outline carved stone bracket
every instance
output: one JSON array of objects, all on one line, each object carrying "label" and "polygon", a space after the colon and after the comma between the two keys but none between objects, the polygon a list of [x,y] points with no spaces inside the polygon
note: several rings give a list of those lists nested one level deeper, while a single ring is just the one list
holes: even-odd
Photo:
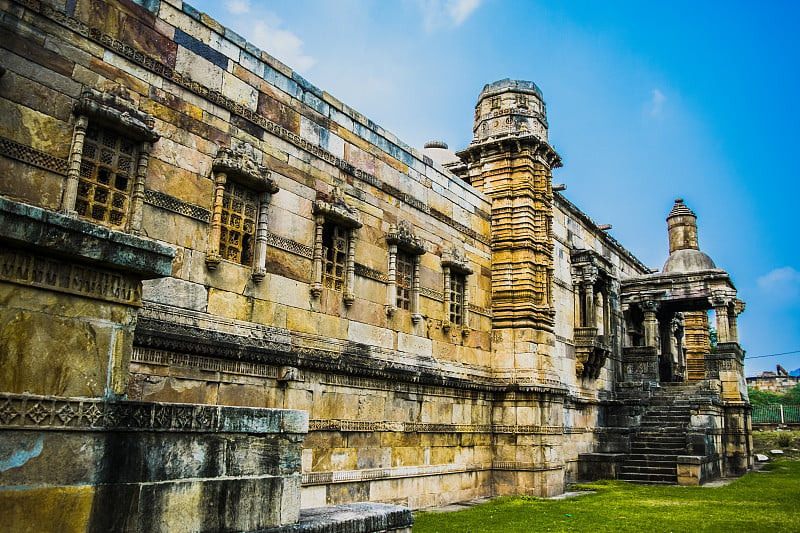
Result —
[{"label": "carved stone bracket", "polygon": [[387,243],[397,245],[399,249],[413,255],[421,255],[425,253],[424,242],[414,234],[410,224],[402,220],[396,225],[391,225],[386,238]]},{"label": "carved stone bracket", "polygon": [[74,107],[73,112],[76,116],[87,116],[91,119],[116,129],[122,128],[128,136],[136,140],[153,143],[161,137],[154,130],[155,118],[150,115],[136,109],[124,90],[101,92],[85,87]]},{"label": "carved stone bracket", "polygon": [[271,178],[271,174],[268,168],[256,162],[252,154],[248,153],[245,145],[240,145],[234,149],[220,147],[212,164],[212,172],[217,173],[224,173],[228,178],[233,179],[257,191],[273,194],[279,191],[278,187]]}]

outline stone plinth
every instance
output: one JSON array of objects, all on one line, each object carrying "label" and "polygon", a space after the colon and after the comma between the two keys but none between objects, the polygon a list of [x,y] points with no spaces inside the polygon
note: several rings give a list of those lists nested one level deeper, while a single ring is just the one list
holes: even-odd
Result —
[{"label": "stone plinth", "polygon": [[678,456],[677,461],[677,476],[678,484],[684,486],[696,486],[704,484],[706,482],[720,477],[719,461],[719,457],[715,455],[711,456],[690,456]]},{"label": "stone plinth", "polygon": [[30,395],[1,395],[0,406],[0,514],[8,531],[250,531],[296,523],[299,515],[301,443],[309,425],[304,411],[100,400]]},{"label": "stone plinth", "polygon": [[343,505],[306,509],[300,512],[300,523],[266,530],[262,533],[328,533],[332,532],[341,533],[410,533],[413,522],[413,516],[408,508],[394,505],[374,503],[357,503]]},{"label": "stone plinth", "polygon": [[584,453],[578,455],[579,467],[579,480],[592,481],[602,479],[618,479],[620,468],[626,457],[626,453]]},{"label": "stone plinth", "polygon": [[656,347],[643,346],[639,347],[627,347],[623,349],[623,365],[624,381],[629,382],[659,382],[659,376],[658,354]]}]

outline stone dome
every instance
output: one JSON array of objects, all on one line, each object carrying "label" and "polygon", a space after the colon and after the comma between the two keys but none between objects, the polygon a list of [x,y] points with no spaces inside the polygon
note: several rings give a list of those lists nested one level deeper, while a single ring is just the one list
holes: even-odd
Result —
[{"label": "stone dome", "polygon": [[696,249],[683,249],[672,252],[663,267],[662,273],[687,273],[708,270],[712,270],[717,268],[713,261],[708,255],[701,251]]},{"label": "stone dome", "polygon": [[454,152],[448,148],[448,145],[442,141],[435,140],[427,142],[424,146],[423,153],[437,163],[443,166],[447,164],[459,163],[461,161]]}]

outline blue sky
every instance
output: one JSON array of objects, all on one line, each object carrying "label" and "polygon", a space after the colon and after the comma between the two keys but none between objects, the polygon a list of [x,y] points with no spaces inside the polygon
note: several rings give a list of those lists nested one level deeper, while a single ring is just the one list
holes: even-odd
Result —
[{"label": "blue sky", "polygon": [[[475,0],[195,0],[189,2],[287,64],[317,86],[369,117],[413,147],[438,138],[457,150],[470,143],[474,103],[483,85],[506,77],[536,81],[547,99],[551,141],[564,160],[564,167],[554,172],[554,182],[567,184],[565,195],[599,223],[613,224],[611,234],[649,266],[660,269],[668,254],[665,218],[677,196],[698,214],[700,248],[730,273],[747,307],[739,322],[741,344],[747,351],[746,374],[773,369],[777,363],[790,370],[800,367],[800,261],[798,212],[800,165],[800,106],[796,103],[800,77],[800,2],[698,2]],[[779,357],[757,357],[781,352],[798,352]]]}]

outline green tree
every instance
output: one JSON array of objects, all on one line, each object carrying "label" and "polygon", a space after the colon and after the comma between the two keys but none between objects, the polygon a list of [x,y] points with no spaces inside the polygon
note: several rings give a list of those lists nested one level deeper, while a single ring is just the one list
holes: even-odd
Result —
[{"label": "green tree", "polygon": [[748,387],[748,393],[751,404],[757,406],[777,405],[778,404],[785,403],[783,400],[783,394],[776,393],[769,391],[758,390],[752,387]]},{"label": "green tree", "polygon": [[800,382],[793,387],[785,392],[782,396],[783,396],[783,403],[787,405],[800,405]]}]

